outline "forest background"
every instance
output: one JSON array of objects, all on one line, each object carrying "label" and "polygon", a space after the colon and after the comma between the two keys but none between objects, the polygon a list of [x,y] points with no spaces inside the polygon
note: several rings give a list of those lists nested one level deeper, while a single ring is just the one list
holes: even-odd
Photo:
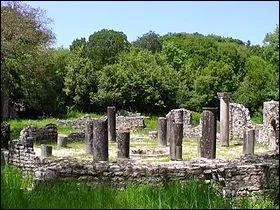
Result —
[{"label": "forest background", "polygon": [[35,9],[21,2],[1,2],[1,118],[5,119],[16,115],[20,117],[62,116],[74,110],[82,112],[104,112],[107,106],[115,105],[118,110],[122,109],[158,115],[165,113],[174,108],[182,107],[193,111],[200,112],[204,106],[219,106],[218,92],[232,92],[231,101],[242,104],[249,109],[252,115],[261,115],[263,102],[271,100],[279,100],[279,25],[275,25],[275,30],[264,35],[264,45],[251,45],[250,41],[244,42],[238,39],[213,35],[203,35],[199,33],[168,33],[161,36],[152,30],[140,36],[135,41],[129,42],[126,35],[122,32],[109,29],[104,29],[95,32],[88,37],[74,39],[69,48],[56,48],[50,47],[55,40],[53,32],[49,28],[49,20],[40,8]]}]

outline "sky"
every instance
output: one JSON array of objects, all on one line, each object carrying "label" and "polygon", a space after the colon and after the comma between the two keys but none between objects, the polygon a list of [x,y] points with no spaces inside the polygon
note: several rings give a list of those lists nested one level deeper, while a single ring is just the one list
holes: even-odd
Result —
[{"label": "sky", "polygon": [[213,34],[225,37],[230,37],[244,41],[250,40],[251,44],[257,44],[262,45],[266,33],[273,32],[277,24],[279,24],[279,1],[26,1],[26,3],[35,8],[39,7],[46,11],[46,17],[50,18],[54,21],[49,25],[56,36],[56,42],[54,47],[64,47],[68,48],[75,39],[84,37],[87,41],[89,36],[95,32],[105,29],[119,31],[125,33],[129,42],[135,41],[139,37],[148,32],[153,31],[159,35],[163,35],[172,32],[200,33],[204,35]]}]

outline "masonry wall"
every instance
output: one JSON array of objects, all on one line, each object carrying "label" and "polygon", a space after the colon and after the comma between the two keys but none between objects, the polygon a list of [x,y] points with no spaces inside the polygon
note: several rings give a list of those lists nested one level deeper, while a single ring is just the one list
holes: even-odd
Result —
[{"label": "masonry wall", "polygon": [[75,178],[81,180],[87,180],[90,182],[102,182],[114,185],[123,185],[131,181],[135,181],[141,183],[155,183],[160,184],[175,178],[184,181],[193,176],[209,182],[216,182],[225,196],[232,195],[236,196],[243,195],[247,193],[266,193],[275,192],[279,187],[279,154],[271,153],[256,157],[249,156],[231,160],[220,160],[216,159],[212,160],[202,158],[189,161],[175,161],[163,163],[152,163],[146,164],[136,163],[132,161],[126,161],[117,163],[113,163],[105,161],[96,162],[88,161],[79,161],[75,159],[63,158],[41,158],[36,156],[32,147],[25,148],[16,142],[10,144],[10,150],[1,149],[1,152],[5,160],[23,170],[33,172],[36,180],[40,181],[55,180],[69,178]]},{"label": "masonry wall", "polygon": [[263,103],[263,123],[261,128],[260,126],[259,132],[257,138],[258,142],[264,143],[270,145],[270,147],[274,150],[278,150],[279,148],[279,133],[277,136],[277,131],[279,132],[279,105],[279,101],[269,101]]},{"label": "masonry wall", "polygon": [[242,139],[243,137],[243,133],[244,129],[249,128],[253,128],[253,126],[252,122],[250,118],[249,110],[242,105],[243,104],[230,103],[229,106],[229,130],[230,134],[229,135],[230,139],[234,139],[237,138]]},{"label": "masonry wall", "polygon": [[192,111],[182,108],[180,109],[176,109],[170,110],[170,111],[166,116],[167,118],[171,117],[170,118],[174,119],[175,122],[178,122],[179,111],[182,110],[183,112],[183,134],[184,136],[189,138],[196,137],[200,137],[201,135],[202,126],[201,125],[201,120],[198,126],[193,126],[192,123]]},{"label": "masonry wall", "polygon": [[[116,119],[116,129],[119,130],[130,130],[135,128],[140,127],[140,128],[145,126],[144,121],[145,117],[143,116],[117,116]],[[63,126],[72,126],[74,129],[76,133],[85,133],[85,126],[88,121],[91,120],[91,117],[83,117],[85,118],[70,120],[59,120],[59,122],[58,123]]]}]

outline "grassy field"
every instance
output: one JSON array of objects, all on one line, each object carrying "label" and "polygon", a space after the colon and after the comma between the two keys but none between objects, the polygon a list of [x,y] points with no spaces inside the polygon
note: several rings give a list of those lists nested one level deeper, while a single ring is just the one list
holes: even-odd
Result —
[{"label": "grassy field", "polygon": [[47,208],[88,208],[99,209],[122,208],[134,209],[138,208],[169,209],[179,208],[194,209],[202,209],[215,208],[230,209],[234,208],[247,209],[251,209],[278,208],[272,199],[267,197],[246,197],[241,199],[223,198],[214,186],[193,178],[182,184],[177,181],[168,182],[163,186],[158,186],[143,184],[130,184],[126,187],[118,188],[101,185],[90,186],[85,182],[75,180],[59,181],[38,184],[32,190],[28,190],[32,185],[32,177],[24,175],[12,166],[1,164],[1,208],[5,209],[16,208],[28,209]]}]

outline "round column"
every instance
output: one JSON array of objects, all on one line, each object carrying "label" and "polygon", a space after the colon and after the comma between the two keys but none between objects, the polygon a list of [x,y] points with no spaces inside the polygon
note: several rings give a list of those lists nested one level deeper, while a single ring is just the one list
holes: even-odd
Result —
[{"label": "round column", "polygon": [[225,146],[228,147],[229,145],[229,99],[231,94],[226,92],[219,92],[217,94],[220,100],[220,140],[221,146]]}]

